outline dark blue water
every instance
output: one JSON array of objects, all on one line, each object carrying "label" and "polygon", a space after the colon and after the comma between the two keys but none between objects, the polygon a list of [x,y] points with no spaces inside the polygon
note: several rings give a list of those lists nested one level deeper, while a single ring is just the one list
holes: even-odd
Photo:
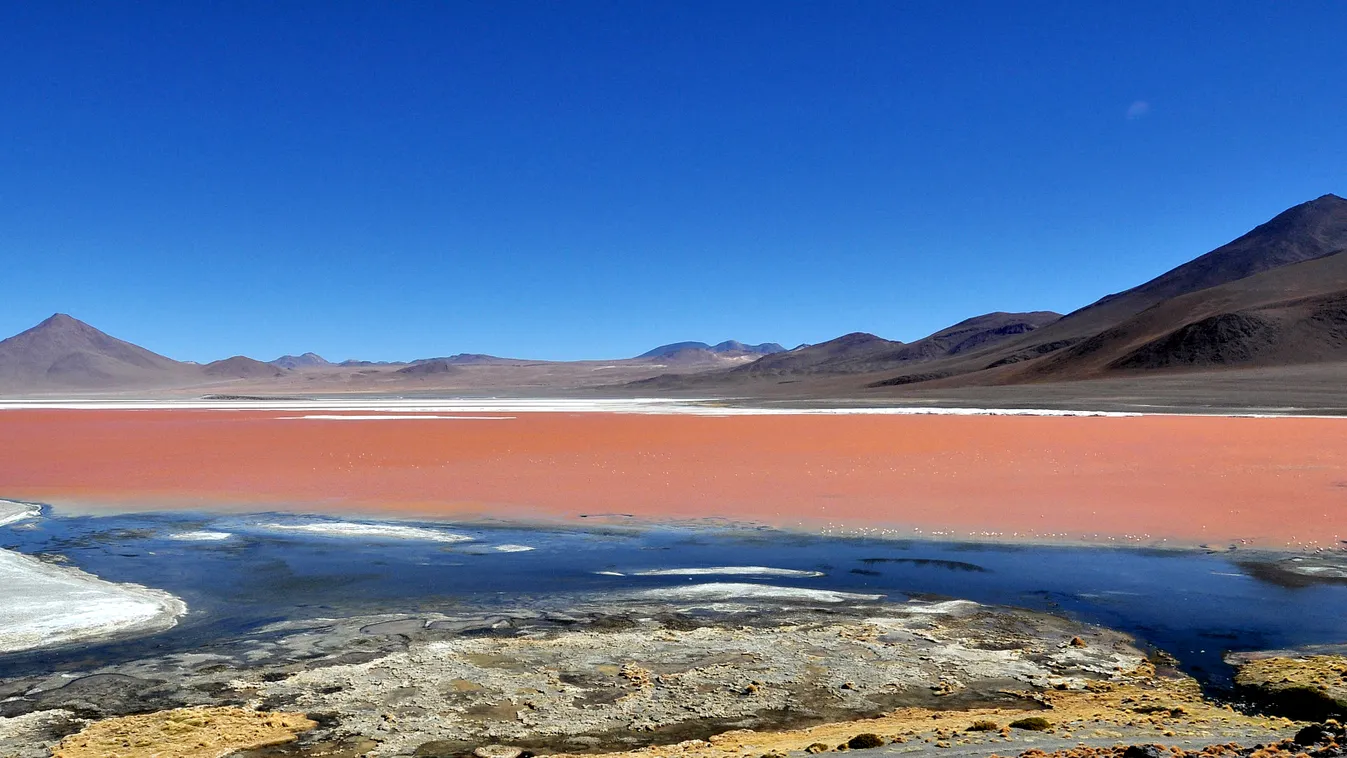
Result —
[{"label": "dark blue water", "polygon": [[[425,524],[475,538],[473,542],[451,544],[406,540],[371,540],[261,531],[259,523],[303,523],[298,517],[273,514],[222,517],[176,513],[65,517],[49,511],[40,519],[0,531],[0,546],[31,554],[60,554],[78,567],[112,581],[133,582],[170,591],[187,601],[192,611],[175,630],[149,638],[82,650],[0,658],[0,677],[44,667],[79,665],[153,653],[207,647],[220,640],[280,619],[437,610],[447,612],[498,604],[518,605],[561,595],[596,594],[706,581],[752,581],[791,586],[885,594],[897,602],[912,596],[943,596],[1050,611],[1124,631],[1180,660],[1183,669],[1219,689],[1230,675],[1220,658],[1227,652],[1347,641],[1347,584],[1306,584],[1297,587],[1258,578],[1263,572],[1246,570],[1243,554],[1091,547],[1026,546],[831,538],[761,530],[695,528],[565,529],[452,524]],[[823,571],[822,578],[604,576],[595,572],[714,566],[756,566]],[[235,536],[222,542],[179,542],[168,536],[195,528],[229,532]],[[533,551],[502,553],[491,549],[498,544],[528,545]]]}]

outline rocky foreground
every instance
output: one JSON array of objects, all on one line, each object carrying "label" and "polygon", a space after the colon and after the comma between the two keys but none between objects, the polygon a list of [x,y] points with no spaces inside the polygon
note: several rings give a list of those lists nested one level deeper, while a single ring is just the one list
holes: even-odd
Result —
[{"label": "rocky foreground", "polygon": [[1206,700],[1193,679],[1157,668],[1122,634],[1049,615],[964,601],[883,603],[857,596],[734,600],[724,585],[706,600],[629,598],[495,614],[445,614],[286,622],[204,650],[61,674],[0,681],[0,756],[7,758],[188,758],[320,756],[519,758],[527,754],[636,754],[650,758],[752,758],[855,750],[1015,755],[1029,751],[1098,758],[1159,758],[1212,746],[1203,755],[1269,758],[1280,751],[1335,758],[1344,738],[1333,724],[1311,745],[1302,724],[1280,717],[1250,716]]}]

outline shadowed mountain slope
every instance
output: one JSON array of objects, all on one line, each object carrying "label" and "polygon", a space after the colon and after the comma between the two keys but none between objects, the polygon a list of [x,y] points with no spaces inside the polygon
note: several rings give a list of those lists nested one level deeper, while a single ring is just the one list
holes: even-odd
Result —
[{"label": "shadowed mountain slope", "polygon": [[1071,313],[1029,338],[1006,344],[1011,350],[1001,359],[1026,360],[1056,350],[1097,334],[1165,300],[1235,281],[1266,271],[1331,255],[1347,248],[1347,201],[1331,193],[1287,210],[1236,239],[1136,287],[1105,297],[1094,303]]},{"label": "shadowed mountain slope", "polygon": [[1347,252],[1282,267],[1164,301],[1084,341],[1024,367],[1007,378],[1026,381],[1090,378],[1117,371],[1214,367],[1287,365],[1347,359]]},{"label": "shadowed mountain slope", "polygon": [[[1341,275],[1347,258],[1337,254],[1347,248],[1347,200],[1330,194],[1291,208],[1235,240],[1132,289],[1105,298],[1030,333],[987,348],[974,347],[945,355],[916,370],[869,381],[871,387],[924,383],[947,387],[1095,378],[1107,372],[1128,369],[1293,364],[1333,359],[1332,337],[1307,324],[1291,327],[1300,307],[1280,311],[1270,324],[1261,320],[1270,314],[1232,314],[1347,288]],[[1277,348],[1253,345],[1262,339],[1276,342]]]}]

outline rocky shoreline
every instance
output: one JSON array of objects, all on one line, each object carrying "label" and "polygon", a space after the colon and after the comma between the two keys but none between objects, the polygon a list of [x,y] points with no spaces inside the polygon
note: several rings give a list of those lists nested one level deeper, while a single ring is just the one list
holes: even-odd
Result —
[{"label": "rocky shoreline", "polygon": [[[763,598],[663,601],[633,596],[480,614],[358,617],[278,623],[225,645],[66,674],[0,681],[0,756],[83,758],[79,747],[102,733],[126,735],[127,742],[168,729],[210,729],[212,752],[182,752],[180,756],[457,758],[499,744],[514,758],[522,754],[630,754],[661,758],[752,758],[843,749],[857,735],[874,734],[885,752],[964,751],[967,755],[1128,744],[1271,744],[1290,738],[1302,725],[1280,717],[1249,716],[1206,700],[1195,680],[1154,666],[1127,636],[1046,614],[961,601],[787,601]],[[201,709],[234,709],[216,721],[202,721]]]}]

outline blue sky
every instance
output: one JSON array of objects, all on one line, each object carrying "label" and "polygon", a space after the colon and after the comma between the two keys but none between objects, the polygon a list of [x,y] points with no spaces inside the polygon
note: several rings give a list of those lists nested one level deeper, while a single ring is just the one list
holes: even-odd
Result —
[{"label": "blue sky", "polygon": [[174,358],[197,360],[315,350],[331,358],[392,359],[465,352],[560,359],[633,355],[657,344],[688,339],[817,342],[857,329],[907,341],[969,316],[993,310],[1072,309],[1142,281],[1235,237],[1287,207],[1330,191],[1347,195],[1347,58],[1341,51],[1347,4],[1306,2],[1065,3],[945,2],[60,2],[0,4],[0,334],[13,334],[60,310]]}]

